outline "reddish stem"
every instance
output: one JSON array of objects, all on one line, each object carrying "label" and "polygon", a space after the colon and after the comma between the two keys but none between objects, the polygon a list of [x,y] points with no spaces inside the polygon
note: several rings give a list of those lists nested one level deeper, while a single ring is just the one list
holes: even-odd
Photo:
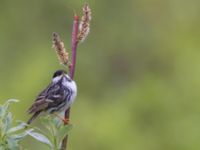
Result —
[{"label": "reddish stem", "polygon": [[72,54],[71,61],[70,72],[70,76],[72,80],[74,77],[75,70],[76,60],[76,51],[78,43],[77,39],[78,31],[79,22],[79,18],[76,14],[74,17],[73,27],[72,34],[71,47],[72,45]]},{"label": "reddish stem", "polygon": [[[71,65],[69,67],[69,74],[72,80],[74,77],[75,70],[76,60],[76,52],[78,43],[77,39],[78,31],[79,22],[79,18],[75,13],[73,23],[72,35],[71,39],[72,38],[71,42],[72,52],[71,61]],[[68,135],[63,139],[62,143],[61,150],[66,150],[67,148]],[[69,119],[70,115],[70,107],[65,113],[65,118]]]}]

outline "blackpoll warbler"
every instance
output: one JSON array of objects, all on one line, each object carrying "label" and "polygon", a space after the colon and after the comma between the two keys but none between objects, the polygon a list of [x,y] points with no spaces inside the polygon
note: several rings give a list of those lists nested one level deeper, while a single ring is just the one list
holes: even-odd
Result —
[{"label": "blackpoll warbler", "polygon": [[[28,113],[33,114],[31,118],[29,119],[27,123],[29,124],[42,112],[47,112],[51,114],[54,114],[58,116],[57,113],[61,113],[67,110],[71,105],[75,99],[75,98],[77,94],[77,87],[75,81],[74,81],[67,75],[66,71],[62,70],[59,70],[55,72],[53,76],[52,81],[37,97],[35,101],[32,106],[28,109]],[[67,122],[67,118],[63,118],[64,123],[66,120]]]}]

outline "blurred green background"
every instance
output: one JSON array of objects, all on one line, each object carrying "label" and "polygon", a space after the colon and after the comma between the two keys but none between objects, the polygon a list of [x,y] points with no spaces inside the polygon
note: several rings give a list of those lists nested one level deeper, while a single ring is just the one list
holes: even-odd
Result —
[{"label": "blurred green background", "polygon": [[[71,115],[71,122],[74,126],[70,134],[68,150],[170,150],[199,150],[200,128],[200,45],[200,0],[126,0],[122,1],[116,0],[87,0],[92,9],[92,16],[91,31],[87,39],[78,49],[78,58],[75,78],[79,91],[77,99],[72,108]],[[21,99],[20,103],[13,105],[12,110],[17,120],[26,120],[30,117],[26,112],[27,108],[31,105],[37,94],[50,82],[53,72],[58,69],[63,68],[58,63],[55,53],[51,46],[51,35],[53,31],[57,31],[65,42],[65,46],[70,50],[70,38],[73,13],[81,14],[81,6],[86,2],[79,0],[35,0],[31,1],[23,0],[0,0],[0,102],[2,103],[7,99],[12,98]],[[40,149],[47,149],[43,145],[30,138],[22,143],[31,150]],[[33,125],[39,125],[39,118]]]}]

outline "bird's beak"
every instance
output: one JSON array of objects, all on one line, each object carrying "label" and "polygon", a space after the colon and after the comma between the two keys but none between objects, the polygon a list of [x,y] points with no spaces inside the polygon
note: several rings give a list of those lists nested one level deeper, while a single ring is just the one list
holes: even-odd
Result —
[{"label": "bird's beak", "polygon": [[65,77],[65,74],[62,74],[62,78]]}]

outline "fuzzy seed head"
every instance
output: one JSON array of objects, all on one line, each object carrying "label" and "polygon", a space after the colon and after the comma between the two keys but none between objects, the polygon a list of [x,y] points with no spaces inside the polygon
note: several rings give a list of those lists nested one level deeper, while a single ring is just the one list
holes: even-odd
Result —
[{"label": "fuzzy seed head", "polygon": [[91,9],[90,9],[88,4],[85,4],[82,9],[83,11],[83,17],[82,15],[81,20],[79,26],[79,33],[77,39],[78,41],[83,42],[85,40],[89,33],[90,29],[91,13]]},{"label": "fuzzy seed head", "polygon": [[53,46],[52,46],[55,50],[60,63],[64,65],[67,65],[69,60],[69,55],[67,51],[66,53],[66,50],[64,46],[64,44],[61,40],[59,35],[57,35],[59,34],[54,32],[52,36],[53,36]]}]

